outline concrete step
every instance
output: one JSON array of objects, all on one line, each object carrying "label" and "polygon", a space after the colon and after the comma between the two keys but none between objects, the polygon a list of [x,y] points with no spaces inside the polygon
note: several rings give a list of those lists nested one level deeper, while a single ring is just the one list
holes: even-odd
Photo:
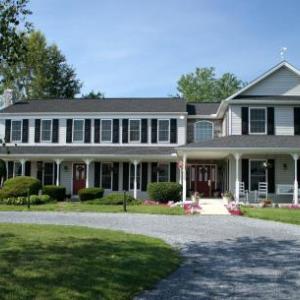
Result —
[{"label": "concrete step", "polygon": [[200,199],[200,201],[199,203],[202,209],[201,212],[202,215],[229,215],[229,213],[226,207],[225,208],[225,203],[220,199]]}]

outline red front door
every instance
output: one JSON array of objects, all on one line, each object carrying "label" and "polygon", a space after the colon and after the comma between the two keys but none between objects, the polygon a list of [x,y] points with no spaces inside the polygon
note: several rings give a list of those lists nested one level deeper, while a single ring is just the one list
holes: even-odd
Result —
[{"label": "red front door", "polygon": [[85,188],[86,180],[86,166],[87,165],[78,163],[73,165],[73,194],[76,195],[77,195],[79,190],[83,188]]},{"label": "red front door", "polygon": [[204,196],[205,197],[212,197],[215,186],[216,170],[216,166],[214,165],[194,165],[190,168],[192,168],[192,173],[191,180],[192,188],[194,192],[198,192]]}]

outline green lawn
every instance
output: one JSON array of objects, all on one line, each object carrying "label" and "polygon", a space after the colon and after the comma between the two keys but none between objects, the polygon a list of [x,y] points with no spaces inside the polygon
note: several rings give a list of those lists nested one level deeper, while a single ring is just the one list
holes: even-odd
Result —
[{"label": "green lawn", "polygon": [[0,224],[0,299],[130,299],[136,294],[145,289],[150,288],[162,278],[168,275],[178,267],[180,260],[178,253],[165,243],[160,240],[139,235],[127,234],[121,232],[80,227],[45,225]]},{"label": "green lawn", "polygon": [[254,218],[277,221],[287,223],[296,224],[300,225],[300,210],[295,209],[281,208],[258,208],[246,207],[242,207],[241,209],[244,213],[246,216]]},{"label": "green lawn", "polygon": [[[107,212],[118,213],[123,212],[123,205],[100,205],[84,203],[76,202],[56,202],[58,203],[53,203],[41,205],[32,205],[30,210],[35,211],[50,211],[73,212]],[[177,215],[183,215],[184,213],[183,208],[179,207],[170,208],[170,207],[158,205],[131,205],[126,207],[129,213],[141,213],[154,214]],[[0,204],[0,211],[28,211],[27,206],[23,206],[7,205]]]}]

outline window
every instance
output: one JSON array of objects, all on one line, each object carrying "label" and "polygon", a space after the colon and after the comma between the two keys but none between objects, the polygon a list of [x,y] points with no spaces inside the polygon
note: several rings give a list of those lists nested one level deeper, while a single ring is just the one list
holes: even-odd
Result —
[{"label": "window", "polygon": [[208,121],[198,121],[200,122],[196,122],[194,126],[194,139],[197,143],[198,142],[209,140],[213,138],[214,136],[213,127],[213,123]]},{"label": "window", "polygon": [[14,164],[14,174],[15,178],[17,176],[22,176],[22,166],[21,162],[17,161],[15,161]]},{"label": "window", "polygon": [[130,142],[139,142],[140,140],[140,120],[129,120],[130,136]]},{"label": "window", "polygon": [[52,121],[50,120],[42,120],[42,125],[41,136],[41,140],[44,142],[49,142],[51,141],[52,129]]},{"label": "window", "polygon": [[249,130],[250,134],[266,134],[266,108],[250,108],[250,124],[249,122],[250,127]]},{"label": "window", "polygon": [[101,120],[101,141],[104,142],[111,142],[112,140],[112,120],[108,120],[105,119]]},{"label": "window", "polygon": [[266,172],[267,170],[265,166],[266,165],[266,161],[264,160],[251,160],[250,163],[250,183],[251,191],[258,190],[258,183],[261,182],[266,182],[267,177]]},{"label": "window", "polygon": [[78,142],[83,142],[84,138],[84,120],[74,120],[73,123],[73,141]]},{"label": "window", "polygon": [[169,132],[170,134],[169,125],[169,120],[158,120],[158,138],[159,142],[168,142],[169,140]]},{"label": "window", "polygon": [[157,176],[158,182],[165,182],[169,181],[169,165],[167,164],[160,164],[159,166],[158,164],[158,169]]},{"label": "window", "polygon": [[[130,189],[133,190],[134,188],[134,164],[131,164],[130,167]],[[140,164],[138,164],[137,167],[137,188],[139,191],[140,187],[141,179]]]},{"label": "window", "polygon": [[54,163],[51,162],[50,164],[49,162],[47,163],[48,162],[44,163],[44,174],[43,181],[44,185],[50,185],[54,184]]},{"label": "window", "polygon": [[107,189],[111,189],[112,183],[112,164],[110,163],[103,163],[102,166],[102,188]]},{"label": "window", "polygon": [[11,141],[14,142],[20,142],[22,138],[22,121],[20,120],[12,120],[11,129]]}]

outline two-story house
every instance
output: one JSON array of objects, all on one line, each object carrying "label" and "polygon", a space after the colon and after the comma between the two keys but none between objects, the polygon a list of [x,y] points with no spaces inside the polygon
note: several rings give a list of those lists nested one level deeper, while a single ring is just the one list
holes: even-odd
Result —
[{"label": "two-story house", "polygon": [[195,190],[207,197],[216,197],[225,191],[232,191],[238,201],[244,195],[244,191],[249,191],[249,200],[254,200],[261,187],[267,188],[268,195],[279,202],[288,201],[298,202],[298,189],[300,142],[300,71],[285,61],[274,67],[233,95],[219,103],[186,103],[183,99],[175,98],[91,99],[53,100],[33,100],[25,102],[8,103],[0,112],[0,134],[5,144],[0,150],[1,159],[6,160],[7,176],[30,175],[39,178],[43,184],[63,184],[71,196],[76,195],[79,189],[85,187],[102,186],[107,192],[129,190],[136,197],[146,198],[147,183],[159,181],[179,181],[183,186],[183,201]]}]

